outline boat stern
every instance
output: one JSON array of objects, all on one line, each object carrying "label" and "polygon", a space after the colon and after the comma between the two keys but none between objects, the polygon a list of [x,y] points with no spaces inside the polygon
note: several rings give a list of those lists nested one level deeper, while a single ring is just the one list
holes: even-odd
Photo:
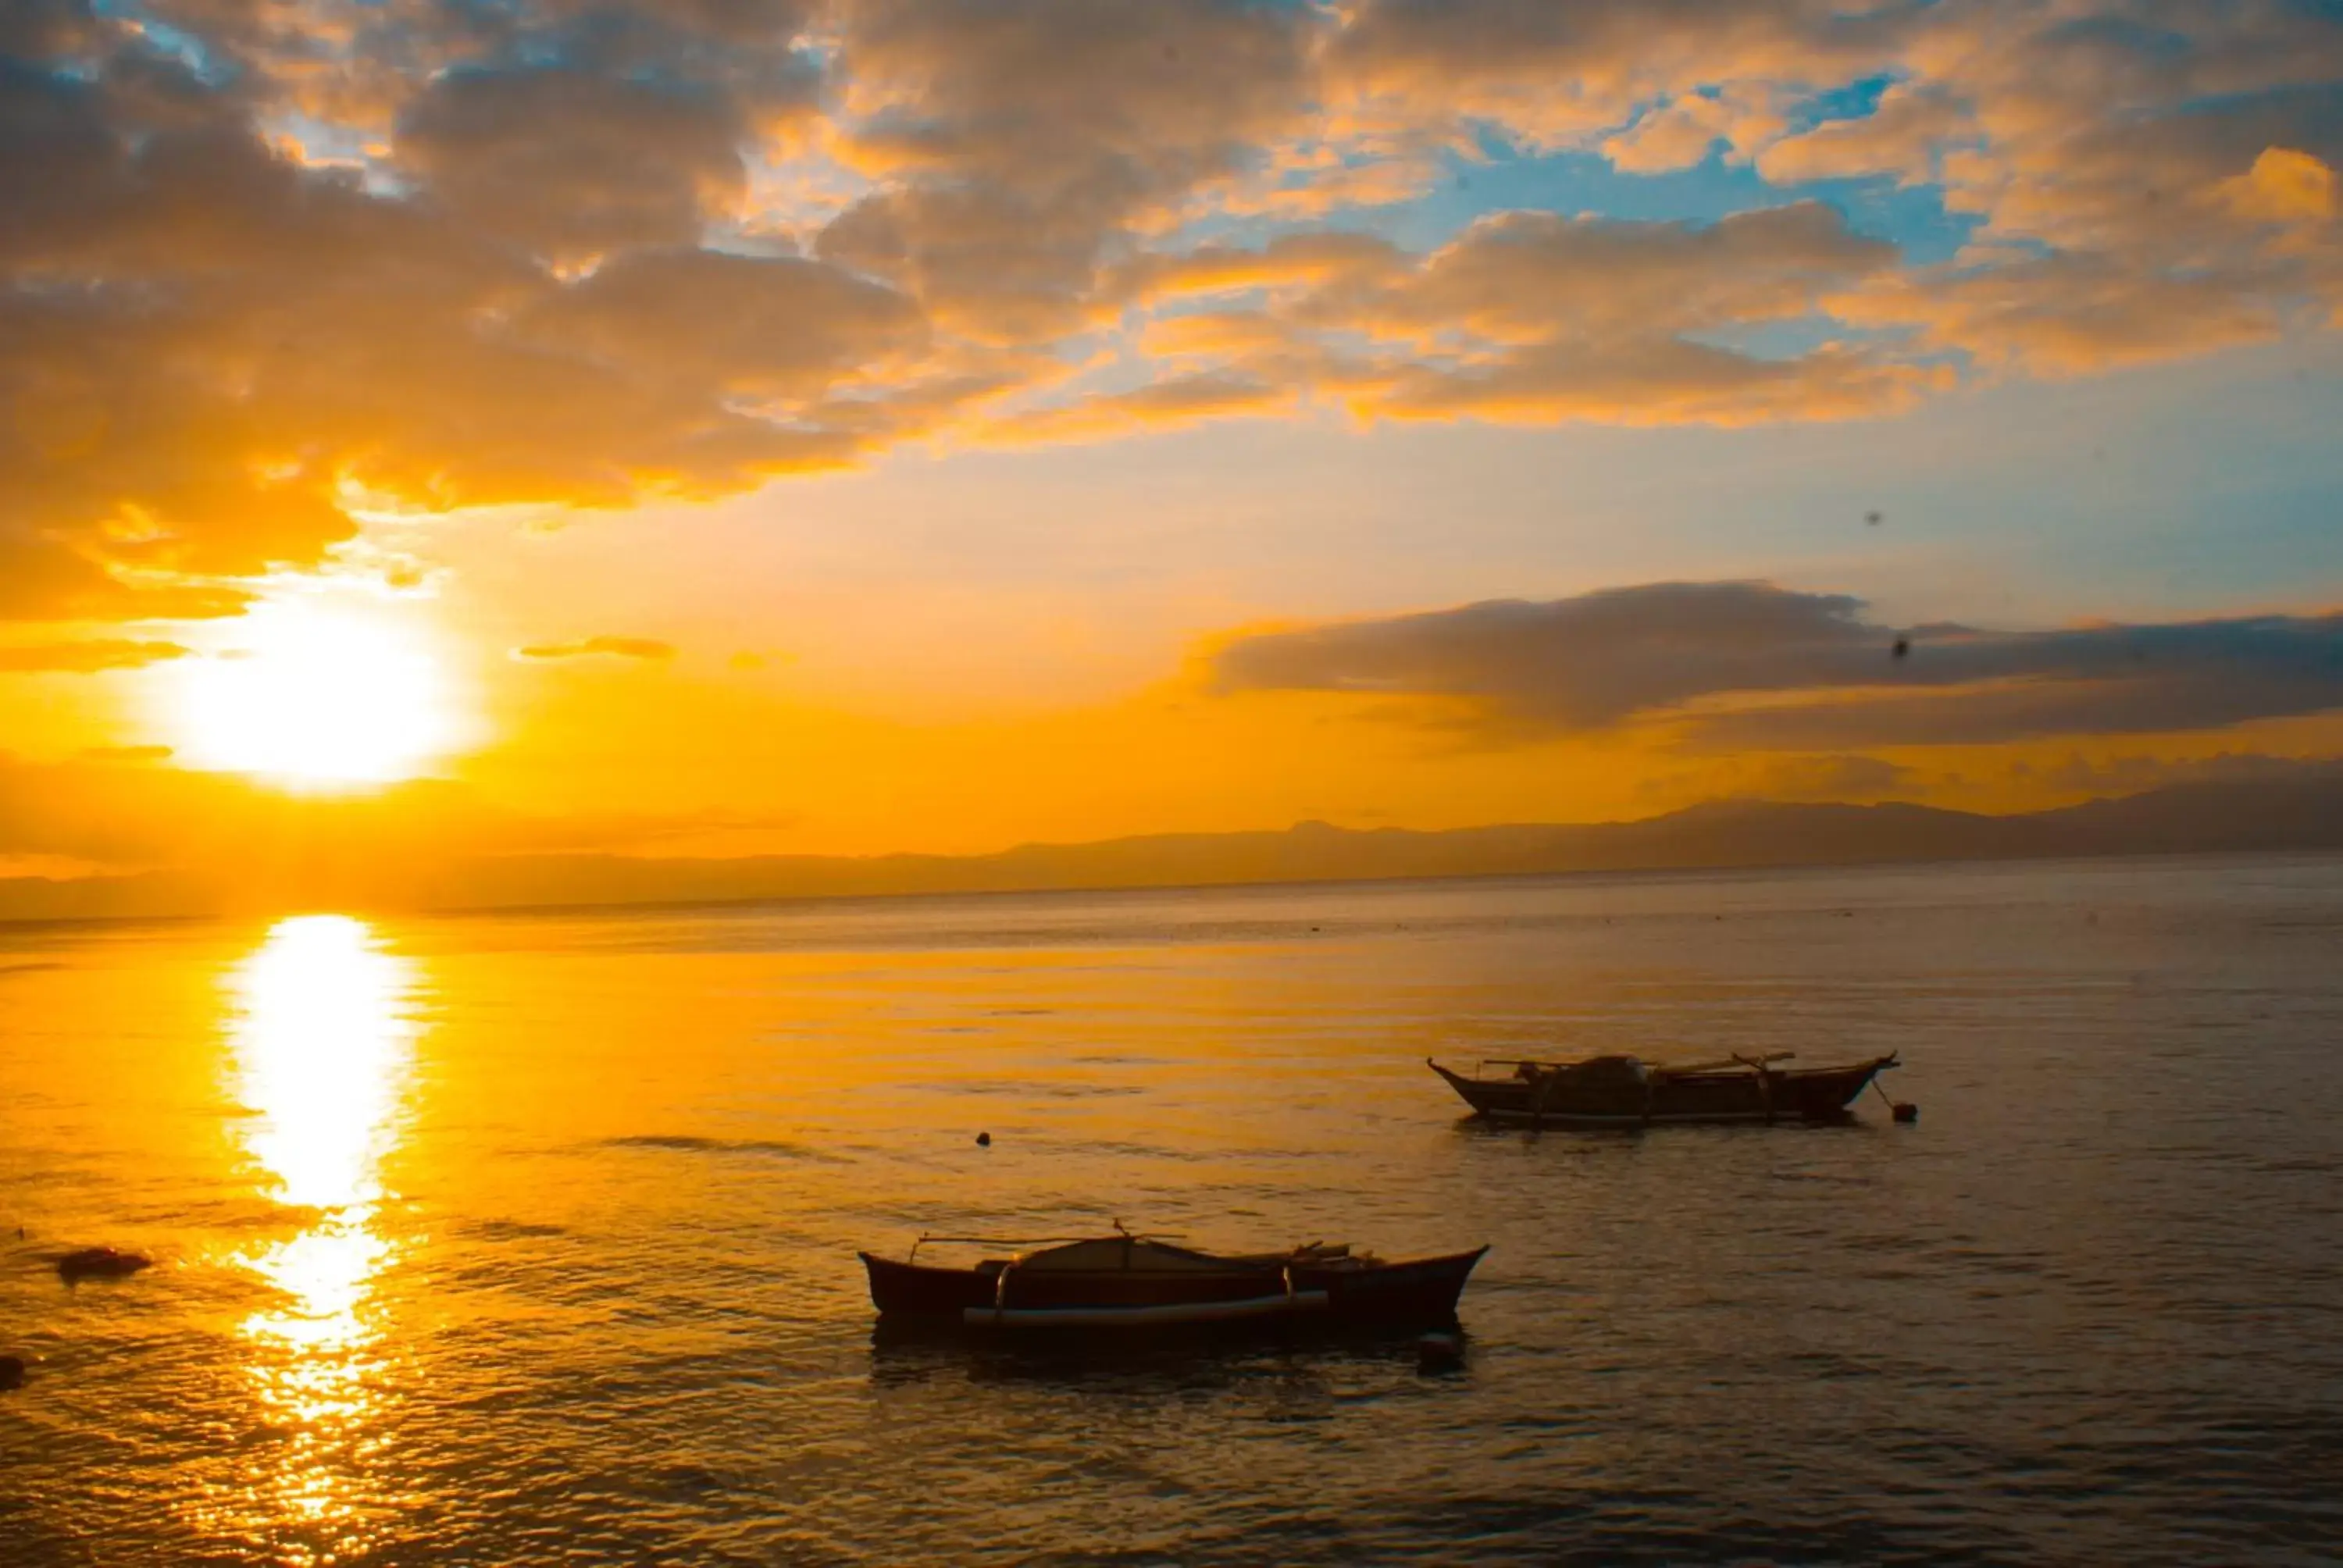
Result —
[{"label": "boat stern", "polygon": [[968,1269],[940,1269],[899,1262],[861,1251],[859,1255],[868,1272],[871,1301],[882,1317],[927,1318],[955,1322],[970,1307],[991,1307],[996,1285],[992,1275]]}]

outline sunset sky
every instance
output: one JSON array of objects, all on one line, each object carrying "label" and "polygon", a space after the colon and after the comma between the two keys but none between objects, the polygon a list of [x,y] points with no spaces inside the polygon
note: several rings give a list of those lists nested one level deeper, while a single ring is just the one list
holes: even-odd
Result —
[{"label": "sunset sky", "polygon": [[1795,0],[15,0],[0,19],[0,878],[195,871],[234,880],[288,833],[391,864],[486,855],[962,852],[1152,831],[1615,819],[1739,795],[2017,810],[2343,753],[2343,17],[2313,0],[1828,4]]}]

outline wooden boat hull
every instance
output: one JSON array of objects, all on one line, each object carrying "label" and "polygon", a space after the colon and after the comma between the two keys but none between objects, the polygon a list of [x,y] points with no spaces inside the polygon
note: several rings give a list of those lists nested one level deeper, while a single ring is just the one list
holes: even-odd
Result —
[{"label": "wooden boat hull", "polygon": [[872,1302],[882,1316],[959,1321],[965,1309],[993,1304],[994,1282],[970,1269],[942,1269],[894,1261],[864,1252],[858,1254],[867,1270]]},{"label": "wooden boat hull", "polygon": [[1654,1073],[1645,1090],[1631,1094],[1550,1092],[1541,1084],[1517,1078],[1471,1078],[1428,1060],[1429,1064],[1478,1115],[1493,1121],[1564,1128],[1626,1128],[1674,1124],[1751,1124],[1832,1122],[1848,1120],[1852,1103],[1883,1070],[1896,1064],[1893,1054],[1844,1066],[1800,1070],[1721,1070],[1682,1074]]},{"label": "wooden boat hull", "polygon": [[1002,1290],[999,1269],[935,1268],[860,1254],[868,1273],[873,1303],[884,1320],[957,1324],[972,1329],[1098,1329],[1301,1320],[1350,1327],[1440,1322],[1453,1318],[1461,1292],[1486,1248],[1463,1253],[1385,1264],[1287,1264],[1272,1260],[1232,1261],[1227,1269],[1172,1275],[1094,1271],[1018,1275]]},{"label": "wooden boat hull", "polygon": [[1389,1324],[1439,1322],[1453,1318],[1462,1292],[1473,1269],[1487,1250],[1486,1246],[1465,1252],[1351,1270],[1296,1266],[1289,1271],[1297,1292],[1323,1292],[1329,1299],[1329,1315],[1340,1322]]}]

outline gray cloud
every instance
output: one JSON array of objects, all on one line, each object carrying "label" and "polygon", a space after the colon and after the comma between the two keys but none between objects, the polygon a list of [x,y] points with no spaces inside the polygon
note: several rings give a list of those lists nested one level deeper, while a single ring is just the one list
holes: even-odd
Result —
[{"label": "gray cloud", "polygon": [[[1244,638],[1216,654],[1212,674],[1221,690],[1315,689],[1466,699],[1491,723],[1547,732],[1584,730],[1669,713],[1684,722],[1686,740],[1702,748],[1808,750],[2004,740],[2065,734],[2173,732],[2343,708],[2343,616],[2278,616],[2016,633],[1937,625],[1904,632],[1866,619],[1857,598],[1731,581],[1644,585],[1549,602],[1494,601],[1449,610]],[[1718,712],[1674,713],[1700,699],[1764,695],[1793,699]],[[1893,657],[1898,638],[1909,638],[1909,657]]]},{"label": "gray cloud", "polygon": [[1888,638],[1859,618],[1860,601],[1846,596],[1796,593],[1757,583],[1661,584],[1610,589],[1557,601],[1503,600],[1381,620],[1355,622],[1244,638],[1219,652],[1213,672],[1222,689],[1322,689],[1477,699],[1506,713],[1566,729],[1594,728],[1710,693],[1856,684],[1880,675]]},{"label": "gray cloud", "polygon": [[747,186],[740,147],[747,133],[734,105],[719,95],[558,67],[502,71],[457,71],[442,75],[407,106],[397,129],[396,156],[468,226],[550,256],[595,256],[628,246],[688,244],[698,238],[710,213],[739,205]]},{"label": "gray cloud", "polygon": [[1320,20],[1310,9],[1231,0],[1004,0],[983,5],[933,5],[921,0],[856,0],[840,7],[841,65],[856,110],[845,127],[841,156],[883,186],[826,228],[818,253],[896,282],[961,330],[988,339],[1048,337],[1078,327],[1097,307],[1101,267],[1146,230],[1167,227],[1200,188],[1235,174],[1298,125],[1311,102],[1308,43]]},{"label": "gray cloud", "polygon": [[611,261],[575,286],[544,296],[518,329],[529,339],[694,387],[711,387],[729,397],[788,399],[815,397],[836,385],[883,371],[888,357],[918,347],[925,327],[918,308],[899,293],[821,263],[793,257],[757,257],[692,248],[639,250]]}]

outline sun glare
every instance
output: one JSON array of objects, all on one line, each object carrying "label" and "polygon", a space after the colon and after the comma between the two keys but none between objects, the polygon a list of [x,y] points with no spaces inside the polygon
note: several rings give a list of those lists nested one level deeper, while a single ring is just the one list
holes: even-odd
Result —
[{"label": "sun glare", "polygon": [[187,661],[178,668],[168,719],[186,759],[199,766],[256,775],[296,789],[331,789],[388,783],[409,778],[454,745],[456,727],[445,672],[420,635],[407,625],[354,608],[297,602],[263,607],[237,626],[238,646],[226,653]]}]

